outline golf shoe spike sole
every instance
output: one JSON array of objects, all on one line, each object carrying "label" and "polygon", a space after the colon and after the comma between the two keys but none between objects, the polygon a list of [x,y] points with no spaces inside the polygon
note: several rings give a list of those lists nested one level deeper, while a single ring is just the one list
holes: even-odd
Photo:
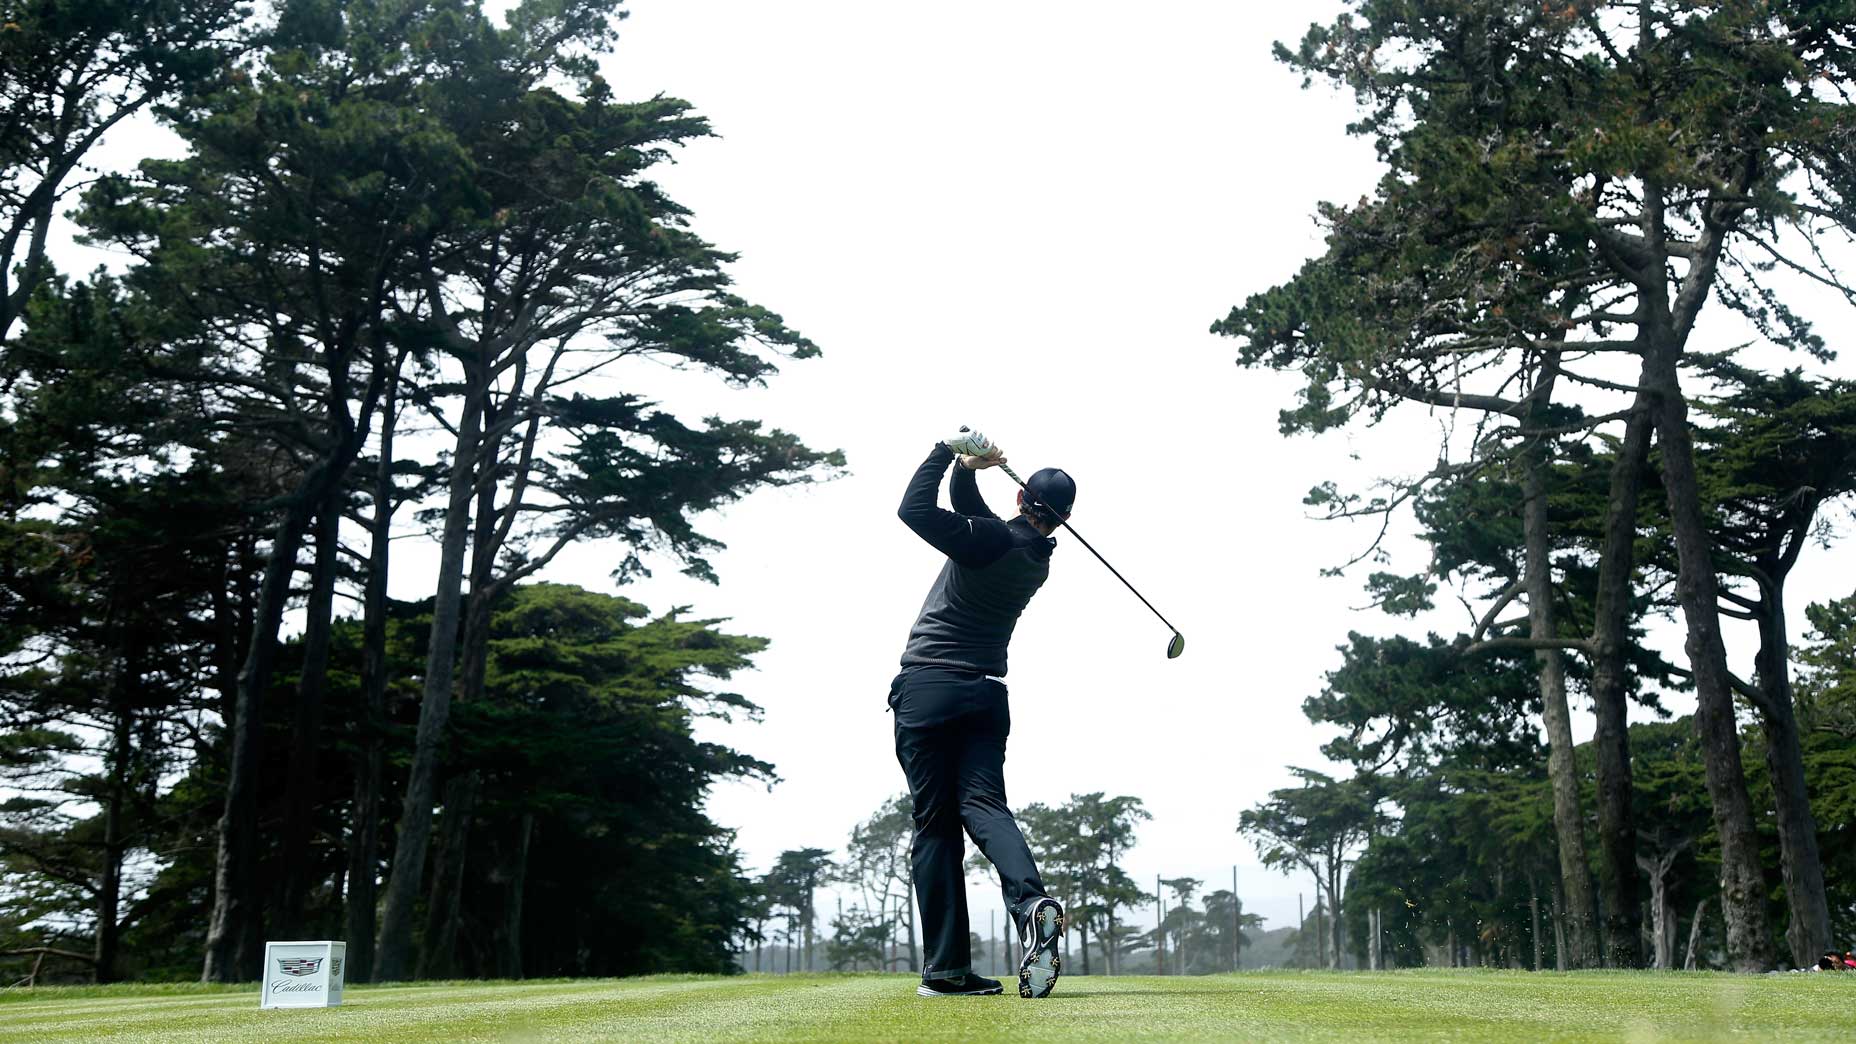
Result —
[{"label": "golf shoe spike sole", "polygon": [[1037,901],[1030,914],[1031,932],[1035,933],[1035,942],[1028,946],[1019,968],[1019,990],[1021,997],[1029,999],[1042,998],[1050,994],[1059,976],[1061,962],[1059,950],[1064,927],[1064,913],[1061,905],[1054,900],[1046,898]]}]

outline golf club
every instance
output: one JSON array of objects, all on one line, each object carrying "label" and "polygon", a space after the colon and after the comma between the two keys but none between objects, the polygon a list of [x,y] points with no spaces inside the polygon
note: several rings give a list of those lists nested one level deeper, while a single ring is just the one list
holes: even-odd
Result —
[{"label": "golf club", "polygon": [[1168,644],[1166,654],[1169,659],[1176,658],[1183,652],[1184,644],[1183,635],[1124,577],[1072,527],[1052,508],[1036,498],[1018,475],[1002,462],[998,467],[1024,490],[1025,494],[1032,502],[1058,521],[1072,535],[1152,611],[1172,632],[1172,637]]}]

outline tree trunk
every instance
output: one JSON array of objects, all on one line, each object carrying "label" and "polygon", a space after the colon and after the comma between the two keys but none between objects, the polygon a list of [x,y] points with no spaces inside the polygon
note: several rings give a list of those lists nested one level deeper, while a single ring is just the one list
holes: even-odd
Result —
[{"label": "tree trunk", "polygon": [[[480,449],[479,483],[470,544],[469,593],[464,606],[464,622],[458,661],[460,665],[457,698],[462,701],[480,700],[484,695],[487,673],[487,649],[491,628],[493,604],[499,590],[494,577],[495,559],[499,549],[496,542],[498,519],[496,507],[496,485],[488,479],[497,468],[497,447],[487,440]],[[486,414],[486,423],[494,418]]]},{"label": "tree trunk", "polygon": [[1668,970],[1672,967],[1675,936],[1674,914],[1667,883],[1667,874],[1679,850],[1659,852],[1654,858],[1639,856],[1638,861],[1650,882],[1651,902],[1651,931],[1654,967],[1659,970]]},{"label": "tree trunk", "polygon": [[[1103,929],[1098,932],[1098,943],[1101,948],[1104,974],[1111,976],[1118,974],[1117,936],[1116,929],[1115,902],[1105,899],[1105,907],[1103,913]],[[1105,844],[1106,860],[1104,865],[1105,881],[1107,873],[1116,867],[1116,847],[1112,839]]]},{"label": "tree trunk", "polygon": [[1637,929],[1642,917],[1640,891],[1636,874],[1636,834],[1632,806],[1632,775],[1628,746],[1628,626],[1631,607],[1637,518],[1654,419],[1652,396],[1642,390],[1636,395],[1621,445],[1612,467],[1604,535],[1600,555],[1594,611],[1591,693],[1594,705],[1597,809],[1601,853],[1599,881],[1603,899],[1605,954],[1611,967],[1634,968],[1643,964]]},{"label": "tree trunk", "polygon": [[225,723],[230,746],[225,803],[217,828],[213,902],[209,917],[202,982],[234,982],[258,977],[261,939],[261,897],[256,865],[258,822],[258,769],[262,732],[261,705],[270,683],[277,639],[300,544],[311,513],[311,504],[320,498],[324,465],[319,465],[305,479],[279,519],[272,537],[272,548],[257,595],[254,625],[238,680],[233,719]]},{"label": "tree trunk", "polygon": [[1242,930],[1243,912],[1242,902],[1238,892],[1237,869],[1233,864],[1232,871],[1232,896],[1233,910],[1232,933],[1233,957],[1231,968],[1234,973],[1241,968],[1241,948],[1243,944],[1243,934]]},{"label": "tree trunk", "polygon": [[1670,896],[1666,876],[1662,885],[1662,896],[1658,899],[1654,909],[1655,919],[1661,921],[1661,925],[1653,925],[1655,946],[1659,949],[1658,959],[1658,967],[1665,970],[1673,969],[1677,927],[1676,911]]},{"label": "tree trunk", "polygon": [[1318,887],[1315,910],[1317,942],[1317,967],[1328,968],[1327,939],[1326,922],[1324,914],[1324,906],[1320,892]]},{"label": "tree trunk", "polygon": [[[472,768],[447,786],[439,858],[427,895],[428,923],[418,971],[418,978],[453,977],[457,972],[454,953],[464,880],[464,859],[476,798],[482,789],[482,776]],[[465,600],[462,635],[457,660],[459,665],[454,699],[461,703],[483,699],[487,668],[487,651],[493,594],[491,580],[495,550],[491,543],[495,526],[493,485],[478,491],[470,549],[471,559],[469,593]],[[479,470],[486,473],[494,462],[486,462]]]},{"label": "tree trunk", "polygon": [[470,771],[454,777],[447,783],[439,823],[440,838],[435,857],[427,909],[428,916],[416,972],[418,979],[454,977],[457,973],[456,949],[462,910],[462,897],[470,837],[474,823],[476,800],[481,788],[481,777],[476,771]]},{"label": "tree trunk", "polygon": [[1530,874],[1530,905],[1532,956],[1532,971],[1539,972],[1543,967],[1543,941],[1541,934],[1538,887]]},{"label": "tree trunk", "polygon": [[1684,970],[1698,970],[1699,951],[1708,900],[1704,898],[1698,902],[1692,922],[1684,966]]},{"label": "tree trunk", "polygon": [[493,878],[504,896],[504,909],[501,927],[497,937],[498,948],[496,974],[503,979],[520,979],[524,977],[522,952],[524,903],[526,880],[534,823],[534,813],[525,811],[518,820],[509,858]]},{"label": "tree trunk", "polygon": [[806,881],[804,933],[803,938],[803,970],[807,972],[815,971],[814,931],[816,918],[815,899],[816,881],[809,875]]},{"label": "tree trunk", "polygon": [[1555,970],[1563,972],[1568,970],[1566,955],[1566,940],[1563,885],[1561,877],[1555,874],[1551,879],[1553,894],[1552,920],[1555,944]]},{"label": "tree trunk", "polygon": [[1371,935],[1368,952],[1369,969],[1373,971],[1381,970],[1380,910],[1376,907],[1369,911],[1369,928]]},{"label": "tree trunk", "polygon": [[[1154,876],[1154,972],[1166,975],[1166,899],[1160,898],[1160,876],[1157,872]],[[1320,883],[1314,893],[1314,901],[1319,904],[1321,900]],[[1321,933],[1317,930],[1313,937],[1317,947],[1321,945]],[[1307,931],[1307,927],[1302,927],[1296,931]]]},{"label": "tree trunk", "polygon": [[1800,739],[1794,711],[1789,672],[1789,648],[1783,604],[1783,579],[1780,573],[1766,599],[1766,611],[1760,620],[1761,644],[1757,662],[1757,682],[1763,698],[1758,702],[1766,745],[1765,757],[1773,789],[1783,877],[1789,914],[1786,937],[1793,967],[1808,968],[1831,946],[1830,918],[1814,817],[1807,793]]},{"label": "tree trunk", "polygon": [[431,631],[413,759],[386,894],[377,958],[376,979],[386,981],[402,979],[409,968],[416,900],[424,874],[438,770],[450,707],[458,642],[464,568],[482,410],[481,375],[467,375],[474,387],[465,402],[453,456]]},{"label": "tree trunk", "polygon": [[[496,467],[497,443],[486,437],[478,446],[474,485],[476,501],[469,544],[468,594],[464,597],[462,633],[454,660],[457,665],[454,700],[464,702],[483,698],[487,671],[487,648],[495,589],[492,579],[497,548],[494,541],[497,524],[495,505],[496,485],[489,480]],[[419,978],[447,977],[456,973],[454,954],[464,881],[464,859],[475,801],[482,788],[481,774],[472,769],[458,789],[447,791],[446,812],[462,807],[465,817],[446,815],[441,821],[443,853],[456,853],[448,860],[441,855],[440,869],[433,873],[429,895],[427,940],[419,966]],[[483,419],[486,428],[495,422],[495,414],[486,406]],[[804,958],[809,968],[811,953],[809,926]]]},{"label": "tree trunk", "polygon": [[[1570,952],[1564,952],[1565,963],[1577,969],[1595,965],[1598,953],[1596,923],[1569,712],[1566,696],[1563,653],[1555,649],[1535,650],[1549,752],[1548,765],[1563,892],[1566,898]],[[1531,635],[1537,639],[1557,639],[1548,531],[1548,507],[1543,472],[1546,467],[1543,450],[1530,452],[1523,468],[1523,517],[1526,552],[1526,585]]]},{"label": "tree trunk", "polygon": [[[257,877],[258,771],[262,723],[260,709],[270,686],[279,633],[303,536],[325,499],[337,497],[366,436],[365,423],[385,376],[376,368],[362,394],[362,425],[350,414],[352,342],[323,344],[320,357],[327,379],[324,394],[327,452],[303,474],[287,501],[272,537],[272,549],[259,590],[253,628],[239,679],[232,719],[225,724],[231,743],[225,806],[218,827],[213,904],[209,919],[203,975],[204,981],[229,981],[258,975],[262,940],[262,889]],[[375,314],[381,303],[376,283]]]},{"label": "tree trunk", "polygon": [[1759,843],[1742,769],[1731,685],[1719,625],[1717,584],[1711,539],[1701,507],[1686,409],[1675,370],[1679,347],[1659,345],[1654,353],[1655,369],[1650,386],[1658,390],[1657,431],[1663,475],[1680,568],[1675,589],[1687,626],[1686,646],[1698,701],[1695,714],[1717,834],[1721,844],[1721,884],[1728,961],[1737,972],[1765,972],[1773,962],[1765,910],[1766,892],[1759,856]]},{"label": "tree trunk", "polygon": [[386,723],[387,658],[387,582],[389,573],[391,526],[396,504],[393,476],[398,366],[383,398],[380,451],[374,478],[369,561],[363,599],[363,691],[356,759],[353,828],[350,840],[345,921],[347,945],[347,981],[361,983],[372,981],[378,891],[377,872],[384,765],[383,730]]},{"label": "tree trunk", "polygon": [[[1112,905],[1108,908],[1106,920],[1107,926],[1107,932],[1104,938],[1104,961],[1107,974],[1114,975],[1118,973],[1117,940],[1114,909]],[[1111,865],[1113,865],[1113,858],[1111,854]]]},{"label": "tree trunk", "polygon": [[298,682],[286,786],[282,840],[281,887],[273,929],[284,938],[311,938],[306,908],[315,863],[309,854],[319,801],[319,761],[335,583],[339,564],[339,528],[342,515],[342,489],[332,483],[318,508],[315,524],[316,554],[307,606],[303,648],[304,660]]},{"label": "tree trunk", "polygon": [[125,846],[123,839],[123,806],[128,798],[133,725],[132,716],[121,691],[125,680],[120,669],[114,682],[111,750],[107,765],[108,789],[104,809],[103,863],[97,893],[97,922],[94,955],[93,980],[99,984],[117,981],[120,937],[121,872]]},{"label": "tree trunk", "polygon": [[239,667],[243,659],[242,638],[254,630],[251,614],[253,599],[248,580],[248,571],[240,567],[252,555],[251,544],[253,539],[249,533],[236,537],[225,546],[223,555],[218,559],[215,580],[210,589],[213,620],[212,685],[218,694],[218,711],[222,721],[229,726],[234,721]]},{"label": "tree trunk", "polygon": [[1330,908],[1329,915],[1331,938],[1330,953],[1331,963],[1330,967],[1334,970],[1341,970],[1343,964],[1342,957],[1343,926],[1342,921],[1342,892],[1343,884],[1338,853],[1330,864],[1330,879],[1329,888]]}]

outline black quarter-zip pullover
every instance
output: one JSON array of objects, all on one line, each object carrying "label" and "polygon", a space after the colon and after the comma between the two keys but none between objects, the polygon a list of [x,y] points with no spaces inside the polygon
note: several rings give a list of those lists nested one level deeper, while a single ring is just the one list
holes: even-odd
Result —
[{"label": "black quarter-zip pullover", "polygon": [[1021,612],[1047,578],[1055,540],[1041,534],[1020,516],[1008,524],[990,511],[979,494],[975,473],[957,465],[950,487],[951,511],[938,506],[939,483],[956,456],[939,442],[911,479],[898,514],[908,527],[948,558],[927,595],[900,659],[904,667],[938,666],[1003,677],[1007,670],[1007,646]]}]

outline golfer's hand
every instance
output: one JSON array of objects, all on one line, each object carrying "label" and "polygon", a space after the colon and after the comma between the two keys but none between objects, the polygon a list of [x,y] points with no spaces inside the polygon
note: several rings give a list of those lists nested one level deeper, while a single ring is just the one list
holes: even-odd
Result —
[{"label": "golfer's hand", "polygon": [[967,469],[976,471],[1006,463],[1008,459],[995,447],[992,456],[962,455],[957,456],[960,465]]},{"label": "golfer's hand", "polygon": [[954,435],[944,440],[944,444],[957,455],[963,457],[993,458],[999,456],[999,448],[979,432],[963,427]]}]

